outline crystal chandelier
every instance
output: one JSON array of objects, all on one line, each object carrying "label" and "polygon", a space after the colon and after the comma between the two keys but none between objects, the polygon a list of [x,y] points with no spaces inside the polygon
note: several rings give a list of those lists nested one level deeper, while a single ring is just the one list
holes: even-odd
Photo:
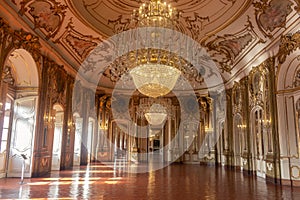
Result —
[{"label": "crystal chandelier", "polygon": [[105,76],[115,83],[120,80],[123,75],[128,75],[125,82],[132,79],[135,86],[139,92],[149,97],[157,98],[157,97],[166,95],[173,89],[180,75],[195,85],[204,83],[204,79],[201,74],[205,74],[205,69],[203,68],[199,71],[188,61],[184,57],[178,50],[182,47],[185,48],[185,52],[192,54],[193,47],[188,47],[188,44],[184,44],[177,48],[177,53],[173,53],[174,49],[160,48],[161,45],[165,45],[171,48],[174,41],[167,41],[171,44],[166,44],[167,37],[164,35],[167,29],[175,30],[175,32],[179,32],[179,24],[180,12],[165,2],[162,2],[158,0],[150,0],[150,1],[143,3],[138,10],[134,10],[128,25],[131,28],[138,27],[149,30],[150,33],[145,33],[140,37],[136,38],[136,35],[133,35],[128,38],[119,37],[116,43],[116,51],[123,52],[121,49],[132,49],[128,46],[136,45],[132,43],[151,44],[151,48],[140,48],[135,50],[117,54],[118,56],[109,66],[107,71],[103,72]]},{"label": "crystal chandelier", "polygon": [[156,104],[152,104],[149,110],[145,113],[145,117],[149,124],[153,125],[154,126],[163,125],[165,121],[167,116],[167,112],[164,106],[163,106],[159,104],[155,103]]},{"label": "crystal chandelier", "polygon": [[146,64],[138,66],[134,68],[130,71],[130,73],[133,78],[134,83],[138,90],[143,94],[154,98],[168,94],[173,88],[175,85],[178,78],[180,74],[179,70],[171,66],[159,64],[158,63],[156,64]]},{"label": "crystal chandelier", "polygon": [[176,25],[178,21],[180,13],[178,12],[176,8],[172,8],[171,5],[167,4],[166,2],[162,2],[159,0],[151,0],[148,2],[143,3],[139,8],[138,11],[134,10],[133,14],[133,18],[137,19],[138,26],[141,27],[161,27],[173,29]]}]

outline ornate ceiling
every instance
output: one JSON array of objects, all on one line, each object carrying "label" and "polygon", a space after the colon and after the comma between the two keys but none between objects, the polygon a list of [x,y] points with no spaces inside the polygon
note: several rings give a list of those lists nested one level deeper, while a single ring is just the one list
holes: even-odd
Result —
[{"label": "ornate ceiling", "polygon": [[[204,47],[219,69],[225,82],[230,83],[249,72],[252,66],[256,65],[267,57],[274,54],[274,50],[282,34],[293,33],[300,29],[299,22],[300,0],[189,0],[168,0],[167,2],[182,12],[179,22],[178,29],[183,33],[189,36]],[[53,51],[57,58],[67,64],[70,71],[76,72],[88,55],[98,44],[116,33],[132,28],[129,24],[131,13],[145,0],[5,0],[0,6],[1,10],[0,17],[8,19],[17,26],[19,25],[26,29],[34,31],[43,41],[45,51]],[[108,78],[104,79],[102,89],[113,87]]]},{"label": "ornate ceiling", "polygon": [[[178,29],[184,33],[199,41],[207,35],[210,35],[219,30],[227,26],[241,15],[252,2],[249,0],[222,0],[170,0],[171,5],[182,12]],[[102,35],[110,36],[117,32],[123,31],[129,28],[129,24],[133,10],[137,10],[141,3],[145,1],[139,0],[93,0],[68,0],[72,8],[81,20],[93,28]]]}]

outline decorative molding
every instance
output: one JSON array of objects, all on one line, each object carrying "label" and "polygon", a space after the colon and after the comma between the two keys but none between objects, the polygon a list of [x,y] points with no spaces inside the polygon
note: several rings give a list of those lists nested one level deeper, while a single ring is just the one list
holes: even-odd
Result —
[{"label": "decorative molding", "polygon": [[84,35],[81,33],[75,30],[75,26],[73,24],[72,18],[71,18],[67,26],[65,32],[54,42],[56,43],[60,43],[68,50],[71,55],[81,63],[87,56],[101,41],[99,38],[95,38],[90,35]]},{"label": "decorative molding", "polygon": [[280,44],[279,46],[279,50],[276,56],[278,57],[278,60],[280,64],[284,63],[286,59],[286,57],[292,53],[294,51],[300,47],[300,31],[297,32],[293,34],[289,34],[281,36]]},{"label": "decorative molding", "polygon": [[223,36],[218,36],[213,40],[209,42],[205,43],[205,40],[202,45],[206,46],[208,50],[214,61],[218,63],[220,68],[222,72],[226,72],[230,73],[233,68],[234,64],[238,59],[242,52],[254,45],[256,40],[256,43],[262,43],[266,42],[259,38],[257,34],[254,31],[252,24],[248,18],[245,28],[236,33],[232,34],[226,34]]},{"label": "decorative molding", "polygon": [[33,19],[34,27],[40,29],[46,35],[46,39],[53,38],[57,33],[60,29],[65,17],[65,14],[67,7],[66,5],[63,5],[59,2],[54,1],[56,0],[24,0],[20,3],[21,7],[19,11],[19,12],[22,16],[26,13],[32,17]]},{"label": "decorative molding", "polygon": [[256,21],[261,32],[267,37],[272,38],[272,33],[275,29],[280,28],[285,28],[286,24],[286,19],[288,15],[292,12],[292,8],[291,8],[293,4],[291,1],[287,0],[284,1],[280,0],[262,0],[258,2],[254,2],[253,5],[255,9]]}]

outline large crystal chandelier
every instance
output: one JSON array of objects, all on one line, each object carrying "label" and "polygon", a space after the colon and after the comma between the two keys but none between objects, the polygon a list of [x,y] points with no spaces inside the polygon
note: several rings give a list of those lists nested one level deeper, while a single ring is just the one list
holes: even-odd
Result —
[{"label": "large crystal chandelier", "polygon": [[155,128],[161,127],[163,126],[166,120],[167,116],[172,117],[172,109],[170,105],[172,104],[172,100],[168,98],[150,98],[146,97],[148,98],[141,98],[139,101],[139,105],[136,111],[137,115],[142,118],[145,117],[145,118],[151,127],[157,127]]},{"label": "large crystal chandelier", "polygon": [[[127,28],[141,27],[143,34],[137,34],[139,30],[135,31],[133,35],[127,38],[120,36],[116,42],[116,51],[120,52],[115,60],[109,65],[108,69],[104,74],[105,76],[110,78],[112,82],[116,82],[120,80],[123,75],[131,75],[126,77],[126,81],[123,80],[125,87],[127,86],[125,83],[128,79],[132,79],[135,86],[139,92],[149,97],[155,98],[168,94],[174,87],[180,75],[194,84],[201,84],[205,81],[202,76],[205,72],[204,68],[200,72],[188,61],[187,61],[179,50],[186,48],[184,52],[189,52],[191,55],[193,47],[188,47],[188,44],[183,44],[175,49],[170,49],[174,41],[169,40],[165,35],[167,29],[174,30],[175,34],[179,32],[179,24],[180,12],[165,2],[162,2],[158,0],[150,0],[150,1],[143,3],[138,10],[134,10]],[[121,51],[125,49],[131,49],[135,42],[147,46],[146,44],[151,44],[151,47],[145,47],[130,51]],[[163,48],[159,45],[164,45],[164,48]]]},{"label": "large crystal chandelier", "polygon": [[[161,96],[168,94],[174,87],[181,72],[176,67],[174,64],[160,62],[161,58],[166,57],[164,54],[171,54],[168,52],[156,50],[159,55],[155,55],[155,50],[153,51],[154,55],[148,52],[153,50],[151,49],[146,51],[132,52],[135,54],[139,54],[136,65],[133,69],[130,70],[130,74],[136,87],[138,91],[147,96],[155,98]],[[133,11],[133,16],[137,21],[137,27],[151,27],[174,28],[178,19],[179,15],[176,9],[173,8],[165,2],[163,3],[158,0],[150,0],[148,3],[144,3],[140,6],[138,11]],[[159,40],[160,34],[159,32],[154,32],[151,34],[151,38],[146,38],[146,40]]]}]

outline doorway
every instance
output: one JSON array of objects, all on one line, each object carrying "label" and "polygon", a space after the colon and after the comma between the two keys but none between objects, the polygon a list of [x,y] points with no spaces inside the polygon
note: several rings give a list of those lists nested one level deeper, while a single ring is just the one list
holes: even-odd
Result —
[{"label": "doorway", "polygon": [[63,127],[63,123],[64,115],[62,106],[58,105],[54,105],[53,109],[55,110],[55,114],[54,131],[53,143],[52,154],[52,161],[51,170],[60,170],[61,152],[62,141]]},{"label": "doorway", "polygon": [[266,174],[266,170],[265,153],[264,143],[265,143],[264,139],[263,122],[263,111],[261,108],[257,108],[259,109],[254,110],[252,116],[251,123],[252,121],[252,126],[253,146],[254,156],[255,160],[254,160],[256,168],[256,172],[257,176],[264,178],[265,178]]},{"label": "doorway", "polygon": [[6,177],[18,177],[22,176],[22,168],[24,165],[24,177],[31,177],[33,155],[33,148],[36,125],[36,112],[38,100],[38,73],[36,64],[30,53],[23,49],[16,49],[10,53],[4,68],[5,73],[1,83],[2,84],[1,93],[2,93],[1,100],[1,104],[4,105],[4,113],[3,124],[0,135],[1,141],[1,153],[3,161],[1,168],[6,168]]},{"label": "doorway", "polygon": [[74,114],[75,128],[75,134],[74,151],[74,156],[73,165],[75,166],[79,166],[80,164],[81,147],[82,137],[82,126],[83,120],[80,116],[81,115],[77,114],[78,113]]}]

